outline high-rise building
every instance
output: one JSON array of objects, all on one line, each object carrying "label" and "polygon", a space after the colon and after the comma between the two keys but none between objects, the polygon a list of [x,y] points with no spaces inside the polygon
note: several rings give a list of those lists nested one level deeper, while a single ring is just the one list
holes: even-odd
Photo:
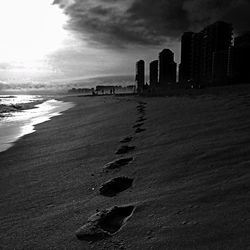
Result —
[{"label": "high-rise building", "polygon": [[155,60],[151,62],[150,65],[150,77],[149,75],[150,81],[150,86],[156,86],[158,83],[158,60]]},{"label": "high-rise building", "polygon": [[202,60],[203,56],[202,49],[202,43],[203,33],[201,32],[197,33],[194,33],[192,37],[192,52],[190,64],[191,66],[191,79],[190,84],[195,85],[201,85],[202,79]]},{"label": "high-rise building", "polygon": [[138,93],[142,93],[144,88],[145,78],[145,62],[142,60],[141,60],[136,63],[136,77],[135,79],[137,83],[137,91]]},{"label": "high-rise building", "polygon": [[224,85],[228,83],[229,77],[228,71],[229,67],[229,52],[230,48],[226,49],[228,50],[224,50],[218,51],[213,53],[212,72],[212,83],[215,85]]},{"label": "high-rise building", "polygon": [[159,53],[159,82],[162,87],[164,84],[175,83],[176,81],[176,64],[174,61],[174,54],[171,50],[167,49],[165,49]]},{"label": "high-rise building", "polygon": [[233,29],[231,24],[220,21],[217,22],[206,27],[202,32],[203,33],[202,40],[202,77],[203,81],[207,84],[211,84],[213,80],[213,59],[214,53],[218,53],[220,51],[227,51],[228,54],[229,48],[232,44],[232,33]]},{"label": "high-rise building", "polygon": [[250,83],[250,72],[249,68],[250,62],[250,32],[246,32],[246,33],[242,35],[235,38],[234,47],[230,48],[229,61],[229,73],[230,79],[232,83]]},{"label": "high-rise building", "polygon": [[187,83],[192,78],[191,74],[192,64],[191,65],[192,57],[192,49],[193,37],[194,33],[192,32],[186,32],[182,35],[181,42],[181,62],[179,66],[179,82],[182,83]]},{"label": "high-rise building", "polygon": [[238,48],[250,48],[250,31],[249,31],[247,32],[246,32],[243,34],[235,38],[234,42],[234,46]]},{"label": "high-rise building", "polygon": [[[182,49],[180,69],[180,78],[184,83],[190,80],[191,84],[206,85],[212,84],[214,80],[222,79],[226,79],[228,70],[226,68],[228,65],[229,49],[232,44],[232,25],[224,22],[219,21],[206,27],[201,32],[197,33],[188,32],[183,34],[182,39]],[[224,63],[223,64],[220,69],[217,68],[220,63]]]}]

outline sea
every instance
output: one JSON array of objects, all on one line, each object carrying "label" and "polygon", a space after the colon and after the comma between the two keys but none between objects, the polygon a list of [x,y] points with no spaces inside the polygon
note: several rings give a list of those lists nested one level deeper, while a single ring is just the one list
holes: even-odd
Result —
[{"label": "sea", "polygon": [[72,103],[63,101],[55,99],[55,97],[46,95],[0,95],[0,153],[10,148],[20,138],[25,135],[35,132],[35,125],[42,123],[49,120],[53,117],[61,115],[65,111],[73,107],[75,105]]}]

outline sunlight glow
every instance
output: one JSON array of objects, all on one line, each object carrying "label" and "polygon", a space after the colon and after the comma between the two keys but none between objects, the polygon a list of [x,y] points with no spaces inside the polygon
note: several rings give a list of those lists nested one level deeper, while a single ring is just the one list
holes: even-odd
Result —
[{"label": "sunlight glow", "polygon": [[28,63],[31,68],[33,62],[34,66],[36,60],[45,60],[48,54],[58,49],[63,45],[63,41],[66,36],[66,31],[62,28],[66,21],[66,17],[57,5],[52,5],[53,0],[0,0],[0,62],[11,63],[15,62],[22,63]]}]

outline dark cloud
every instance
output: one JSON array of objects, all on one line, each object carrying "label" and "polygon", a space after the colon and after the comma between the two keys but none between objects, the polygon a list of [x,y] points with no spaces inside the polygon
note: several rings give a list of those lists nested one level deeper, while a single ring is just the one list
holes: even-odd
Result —
[{"label": "dark cloud", "polygon": [[103,6],[97,6],[91,9],[90,10],[91,13],[94,14],[98,15],[99,16],[106,16],[110,14],[110,9],[102,7]]},{"label": "dark cloud", "polygon": [[156,0],[136,0],[131,6],[128,10],[130,17],[130,21],[141,20],[143,25],[143,29],[148,29],[153,35],[167,37],[175,37],[179,35],[179,33],[188,28],[188,23],[186,22],[187,18],[187,13],[183,10],[182,5],[182,1],[178,0],[170,0],[166,1],[162,0],[154,1]]},{"label": "dark cloud", "polygon": [[236,29],[236,32],[240,32],[240,33],[245,31],[250,30],[250,1],[248,0],[244,1],[239,1],[232,3],[231,8],[228,8],[223,17],[224,19],[233,23]]},{"label": "dark cloud", "polygon": [[183,3],[183,8],[187,13],[189,25],[192,28],[200,29],[203,26],[211,23],[215,21],[220,20],[231,22],[234,26],[236,32],[240,32],[244,30],[250,29],[250,0],[188,0]]},{"label": "dark cloud", "polygon": [[89,41],[96,44],[114,47],[126,47],[130,45],[159,45],[169,40],[173,40],[178,39],[182,32],[189,30],[199,31],[203,26],[218,20],[231,21],[239,32],[250,28],[250,4],[249,0],[55,0],[53,4],[59,4],[70,17],[68,28],[76,31]]},{"label": "dark cloud", "polygon": [[62,8],[66,7],[65,6],[64,3],[60,0],[54,0],[52,4],[52,5],[56,5],[57,4]]}]

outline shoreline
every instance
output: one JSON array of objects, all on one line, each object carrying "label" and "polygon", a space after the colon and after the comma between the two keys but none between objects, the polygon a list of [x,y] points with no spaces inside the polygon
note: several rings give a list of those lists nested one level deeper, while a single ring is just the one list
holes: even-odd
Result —
[{"label": "shoreline", "polygon": [[[0,154],[0,201],[2,205],[0,209],[1,239],[0,246],[4,249],[104,249],[167,249],[247,249],[250,244],[248,237],[250,219],[248,195],[250,176],[248,167],[250,160],[248,150],[250,146],[249,115],[248,117],[250,91],[246,90],[243,96],[241,91],[222,95],[201,95],[194,98],[185,96],[177,97],[103,97],[95,98],[65,97],[65,101],[73,101],[77,104],[62,115],[53,118],[47,123],[42,123],[36,126],[37,132],[23,137],[10,149]],[[114,207],[130,206],[134,208],[133,213],[117,233],[107,238],[91,242],[77,240],[75,232],[86,223],[89,217],[97,212]],[[132,186],[112,197],[100,195],[99,189],[104,183],[118,177],[127,177],[134,180]],[[104,169],[111,163],[120,158],[132,158],[131,162],[116,169]],[[129,152],[122,154],[116,153],[124,145],[135,148]],[[121,141],[131,137],[131,141],[124,144]]]},{"label": "shoreline", "polygon": [[1,144],[0,145],[0,153],[3,152],[13,146],[19,139],[28,134],[35,132],[35,125],[48,121],[55,116],[62,115],[64,111],[68,110],[74,106],[74,104],[69,102],[63,102],[62,100],[50,99],[45,99],[42,101],[38,101],[30,103],[22,104],[20,110],[13,112],[11,116],[3,118],[0,125],[1,132],[0,135]]}]

